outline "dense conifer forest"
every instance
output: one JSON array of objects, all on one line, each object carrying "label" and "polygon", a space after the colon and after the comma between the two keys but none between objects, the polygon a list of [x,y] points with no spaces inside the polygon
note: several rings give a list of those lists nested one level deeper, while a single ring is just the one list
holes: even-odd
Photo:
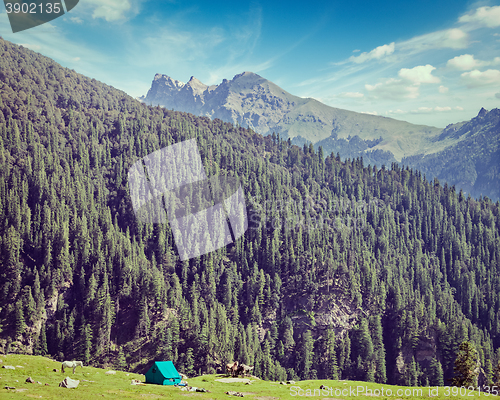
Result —
[{"label": "dense conifer forest", "polygon": [[[341,378],[413,385],[450,383],[462,342],[472,342],[487,379],[492,381],[500,356],[500,205],[486,198],[474,199],[436,180],[428,183],[419,172],[392,166],[364,166],[362,158],[343,161],[306,145],[300,148],[274,135],[266,137],[230,124],[141,104],[122,92],[64,68],[45,57],[0,39],[0,350],[32,353],[142,371],[153,360],[174,360],[178,370],[190,375],[215,371],[234,359],[255,367],[254,374],[265,379]],[[181,263],[168,224],[143,224],[134,217],[127,182],[127,168],[150,152],[195,137],[208,175],[237,176],[242,182],[247,202],[250,229],[235,244]]]}]

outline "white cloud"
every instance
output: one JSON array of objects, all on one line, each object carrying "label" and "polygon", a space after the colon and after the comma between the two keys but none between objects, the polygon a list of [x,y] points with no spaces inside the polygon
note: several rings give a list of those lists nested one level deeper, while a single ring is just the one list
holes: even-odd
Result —
[{"label": "white cloud", "polygon": [[444,38],[443,47],[448,47],[454,49],[459,49],[464,48],[468,46],[468,34],[458,28],[448,29],[450,30],[445,31]]},{"label": "white cloud", "polygon": [[466,72],[461,74],[462,80],[466,83],[467,87],[471,88],[475,87],[488,85],[493,84],[500,84],[500,71],[493,69],[489,69],[483,72],[476,69],[474,71]]},{"label": "white cloud", "polygon": [[491,7],[487,6],[482,6],[484,7],[477,8],[473,13],[465,15],[459,18],[459,22],[466,23],[475,23],[481,26],[487,27],[491,28],[500,26],[500,6],[495,6]]},{"label": "white cloud", "polygon": [[76,62],[80,61],[80,57],[75,57],[71,60],[75,62]]},{"label": "white cloud", "polygon": [[440,86],[439,87],[439,93],[446,94],[444,93],[448,93],[449,89],[449,88],[442,85]]},{"label": "white cloud", "polygon": [[125,19],[125,15],[131,8],[131,4],[129,0],[86,0],[86,3],[96,6],[93,13],[93,18],[103,18],[108,22],[120,20]]},{"label": "white cloud", "polygon": [[365,87],[372,95],[376,99],[380,98],[396,100],[414,99],[419,96],[419,90],[418,86],[412,85],[408,85],[404,80],[400,79],[394,79],[392,78],[382,83],[378,83],[374,85],[365,84]]},{"label": "white cloud", "polygon": [[429,107],[419,107],[418,109],[414,110],[413,110],[410,112],[416,114],[420,114],[425,113],[423,114],[432,113],[434,111],[433,108]]},{"label": "white cloud", "polygon": [[392,43],[380,46],[376,48],[369,52],[364,52],[357,56],[352,56],[348,59],[351,61],[359,64],[371,60],[376,59],[380,59],[395,52],[395,44],[393,41]]},{"label": "white cloud", "polygon": [[467,33],[462,30],[457,28],[433,32],[412,38],[397,45],[398,49],[403,52],[410,55],[419,53],[424,51],[443,48],[462,49],[468,47],[469,37]]},{"label": "white cloud", "polygon": [[500,64],[500,57],[496,57],[491,61],[486,61],[476,60],[473,55],[467,54],[457,56],[452,59],[448,60],[447,66],[454,69],[463,70],[471,70],[475,68],[487,66],[498,65]]},{"label": "white cloud", "polygon": [[70,20],[75,23],[80,24],[84,23],[83,22],[83,20],[79,17],[71,17]]},{"label": "white cloud", "polygon": [[359,92],[343,92],[338,95],[338,97],[349,98],[360,98],[364,97],[364,94]]},{"label": "white cloud", "polygon": [[463,108],[458,106],[452,108],[452,107],[448,106],[440,107],[442,106],[429,107],[425,107],[424,106],[408,111],[404,111],[400,109],[387,111],[386,114],[435,114],[445,112],[450,112],[454,110],[461,111],[463,111]]},{"label": "white cloud", "polygon": [[457,56],[452,59],[448,60],[447,65],[449,67],[454,69],[465,70],[471,70],[481,65],[481,61],[475,60],[473,55],[468,54],[464,54],[464,55]]},{"label": "white cloud", "polygon": [[361,111],[361,113],[366,114],[373,115],[377,115],[379,114],[375,111]]},{"label": "white cloud", "polygon": [[435,111],[440,112],[444,112],[451,111],[452,109],[452,108],[448,106],[442,107],[437,106],[433,109],[435,109]]},{"label": "white cloud", "polygon": [[362,63],[369,60],[382,58],[392,54],[397,50],[401,55],[410,55],[433,49],[449,48],[458,50],[469,47],[469,36],[468,32],[483,26],[492,27],[496,27],[500,26],[500,6],[484,7],[477,8],[473,13],[459,17],[459,22],[463,23],[463,26],[437,31],[414,37],[408,40],[397,43],[393,42],[391,44],[380,46],[369,52],[364,52],[357,56],[351,56],[348,60],[357,63]]},{"label": "white cloud", "polygon": [[402,78],[408,80],[418,85],[422,83],[439,83],[440,79],[432,75],[432,71],[436,69],[436,68],[429,64],[423,66],[417,66],[413,68],[409,69],[405,68],[401,69],[398,74]]},{"label": "white cloud", "polygon": [[462,49],[468,46],[468,36],[465,32],[457,28],[452,29],[445,30],[443,45],[442,47],[448,47],[452,49]]},{"label": "white cloud", "polygon": [[[435,113],[448,112],[452,111],[452,107],[448,106],[440,107],[442,106],[435,106],[434,108],[430,107],[419,107],[418,109],[412,110],[411,109],[410,113],[415,114],[428,114]],[[461,107],[457,108],[461,110]]]}]

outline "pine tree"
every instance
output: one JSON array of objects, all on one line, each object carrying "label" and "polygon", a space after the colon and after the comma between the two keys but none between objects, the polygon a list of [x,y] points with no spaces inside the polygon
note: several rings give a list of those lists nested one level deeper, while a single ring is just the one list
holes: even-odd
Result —
[{"label": "pine tree", "polygon": [[341,342],[338,359],[339,361],[339,366],[341,373],[341,377],[344,378],[350,374],[350,370],[351,362],[350,364],[351,350],[351,341],[347,333],[344,338]]},{"label": "pine tree", "polygon": [[195,374],[194,361],[193,348],[189,347],[191,348],[188,348],[185,357],[185,361],[184,366],[185,370],[185,374],[189,376],[189,377],[193,377]]},{"label": "pine tree", "polygon": [[431,361],[430,363],[430,367],[429,380],[430,385],[439,386],[444,386],[443,371],[441,364],[437,359],[435,356]]},{"label": "pine tree", "polygon": [[36,348],[35,355],[39,355],[44,356],[48,354],[47,345],[46,331],[45,324],[42,324],[38,338],[38,342],[36,346]]},{"label": "pine tree", "polygon": [[36,305],[35,301],[32,295],[31,288],[32,287],[26,286],[23,288],[23,292],[22,301],[24,305],[24,316],[29,323],[29,324],[33,324],[37,318]]},{"label": "pine tree", "polygon": [[300,369],[303,379],[310,379],[311,365],[312,367],[314,354],[313,351],[314,341],[310,330],[306,330],[302,335],[302,341],[301,339],[298,355]]},{"label": "pine tree", "polygon": [[142,337],[146,337],[147,339],[149,335],[150,325],[151,327],[150,322],[148,307],[147,296],[144,296],[141,302],[141,311],[138,322],[137,327],[136,336],[137,338]]},{"label": "pine tree", "polygon": [[120,346],[118,354],[116,359],[115,366],[116,369],[122,371],[126,371],[127,369],[127,363],[123,349],[123,348],[124,347]]},{"label": "pine tree", "polygon": [[374,348],[372,338],[369,329],[368,321],[364,318],[362,318],[358,327],[352,332],[353,338],[353,352],[351,359],[356,362],[356,377],[357,379],[374,381],[375,372],[374,369],[375,366],[374,361]]},{"label": "pine tree", "polygon": [[411,363],[407,366],[407,370],[406,375],[407,375],[406,382],[407,386],[417,386],[418,384],[418,373],[417,364],[414,357],[412,357],[412,359]]},{"label": "pine tree", "polygon": [[89,323],[85,323],[84,319],[80,332],[81,339],[80,344],[80,357],[85,364],[89,364],[91,357],[93,335],[91,326]]},{"label": "pine tree", "polygon": [[491,386],[493,385],[493,381],[494,375],[493,368],[492,364],[491,359],[487,359],[485,365],[486,385]]},{"label": "pine tree", "polygon": [[476,371],[478,356],[477,351],[472,343],[467,341],[462,343],[459,348],[459,352],[455,361],[455,368],[454,366],[455,375],[453,382],[453,386],[463,387],[476,386],[476,382],[478,373]]},{"label": "pine tree", "polygon": [[493,370],[493,385],[499,387],[500,389],[500,360],[499,360]]},{"label": "pine tree", "polygon": [[293,336],[293,325],[290,317],[288,315],[285,319],[284,324],[282,330],[283,334],[282,335],[282,339],[285,350],[290,350],[295,347],[295,342]]},{"label": "pine tree", "polygon": [[338,379],[338,371],[337,358],[335,348],[335,333],[333,327],[329,327],[326,334],[326,339],[325,343],[326,349],[326,378],[335,380]]},{"label": "pine tree", "polygon": [[168,328],[164,329],[163,334],[161,340],[161,353],[166,360],[172,360],[173,358],[172,334],[172,331],[170,327],[166,327]]},{"label": "pine tree", "polygon": [[370,318],[370,324],[372,329],[373,335],[373,340],[375,360],[375,381],[379,383],[384,383],[387,381],[386,366],[386,356],[385,347],[383,341],[383,335],[381,319],[380,315]]},{"label": "pine tree", "polygon": [[21,300],[18,300],[15,304],[15,332],[16,338],[24,333],[26,327],[23,309],[23,305]]}]

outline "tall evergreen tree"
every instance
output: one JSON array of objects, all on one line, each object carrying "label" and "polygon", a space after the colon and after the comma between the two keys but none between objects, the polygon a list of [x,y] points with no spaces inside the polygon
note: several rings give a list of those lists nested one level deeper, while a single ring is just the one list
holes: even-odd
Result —
[{"label": "tall evergreen tree", "polygon": [[454,385],[460,387],[464,386],[467,387],[475,387],[478,373],[476,371],[478,359],[478,355],[477,351],[472,343],[467,341],[462,343],[459,348],[459,352],[455,361],[455,368],[454,366],[455,375],[453,382]]},{"label": "tall evergreen tree", "polygon": [[430,365],[429,381],[430,385],[440,386],[444,386],[443,371],[441,364],[437,358],[435,357],[431,360]]}]

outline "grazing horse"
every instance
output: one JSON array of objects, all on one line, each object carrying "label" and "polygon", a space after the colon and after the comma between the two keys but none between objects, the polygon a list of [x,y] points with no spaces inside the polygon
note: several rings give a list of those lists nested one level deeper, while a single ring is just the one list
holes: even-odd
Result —
[{"label": "grazing horse", "polygon": [[236,375],[240,375],[245,376],[251,372],[254,368],[254,366],[249,366],[242,363],[242,364],[239,365]]},{"label": "grazing horse", "polygon": [[62,373],[64,373],[64,368],[73,368],[73,375],[75,372],[75,370],[77,366],[81,366],[83,369],[83,362],[81,361],[63,361],[61,369]]},{"label": "grazing horse", "polygon": [[238,361],[236,361],[233,363],[226,364],[226,370],[227,374],[233,376],[233,377],[236,376],[236,373],[238,369]]}]

